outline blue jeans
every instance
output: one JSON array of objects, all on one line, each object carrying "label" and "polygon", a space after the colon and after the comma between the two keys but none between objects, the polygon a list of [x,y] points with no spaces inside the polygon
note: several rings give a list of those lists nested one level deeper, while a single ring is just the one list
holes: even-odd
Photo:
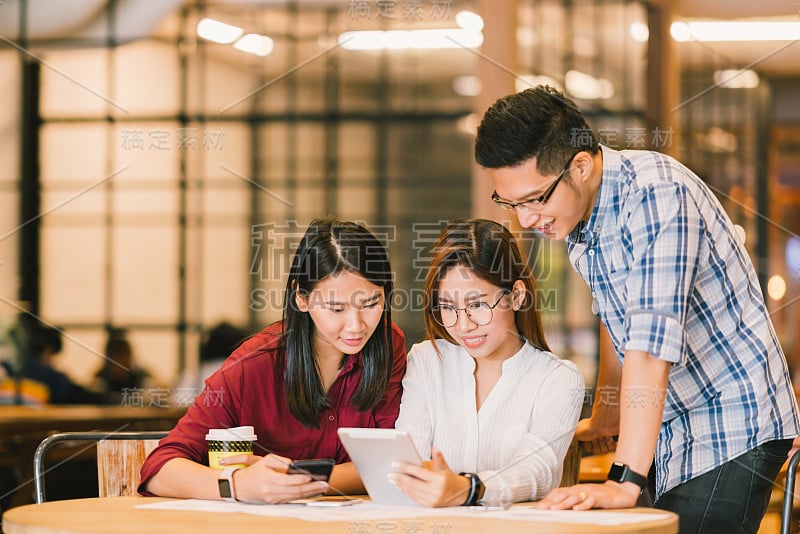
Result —
[{"label": "blue jeans", "polygon": [[790,450],[792,439],[768,442],[710,471],[679,485],[667,492],[653,505],[657,508],[668,510],[680,515],[680,533],[721,533],[729,534],[744,533],[756,533],[766,510],[774,482]]}]

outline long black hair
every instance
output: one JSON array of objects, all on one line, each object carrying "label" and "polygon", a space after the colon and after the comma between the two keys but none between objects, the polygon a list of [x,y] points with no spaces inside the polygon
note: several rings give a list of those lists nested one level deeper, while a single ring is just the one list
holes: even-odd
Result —
[{"label": "long black hair", "polygon": [[298,245],[286,285],[284,297],[282,349],[286,359],[285,378],[288,406],[293,416],[307,427],[318,427],[322,413],[327,407],[327,397],[319,376],[312,342],[314,331],[314,324],[309,314],[298,309],[295,294],[308,295],[318,283],[330,276],[343,272],[358,274],[370,282],[383,288],[384,296],[384,307],[379,324],[362,350],[362,379],[350,402],[360,411],[370,410],[381,400],[389,381],[393,364],[392,322],[390,305],[393,288],[393,277],[386,248],[371,232],[359,224],[328,218],[313,221]]}]

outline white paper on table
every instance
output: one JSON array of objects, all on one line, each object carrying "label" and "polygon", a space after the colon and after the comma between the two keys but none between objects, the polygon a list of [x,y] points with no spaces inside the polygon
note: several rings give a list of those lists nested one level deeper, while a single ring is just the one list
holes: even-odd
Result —
[{"label": "white paper on table", "polygon": [[553,522],[604,525],[619,525],[643,523],[667,519],[669,515],[665,514],[600,511],[561,511],[539,510],[524,506],[515,506],[503,511],[485,511],[481,509],[465,507],[433,508],[377,504],[365,501],[355,505],[337,508],[324,508],[308,507],[303,504],[283,504],[277,505],[237,503],[194,499],[184,499],[139,505],[135,508],[226,513],[242,513],[254,515],[292,518],[301,520],[321,522],[340,521],[362,521],[427,517],[451,517],[455,516],[527,521],[532,522]]}]

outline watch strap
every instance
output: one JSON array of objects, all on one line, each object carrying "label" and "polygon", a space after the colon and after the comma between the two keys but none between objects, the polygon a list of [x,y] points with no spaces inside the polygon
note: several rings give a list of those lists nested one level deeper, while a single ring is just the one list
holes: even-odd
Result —
[{"label": "watch strap", "polygon": [[465,477],[469,480],[470,484],[469,494],[468,494],[467,498],[463,504],[465,506],[474,506],[479,504],[483,498],[485,490],[485,486],[478,475],[474,473],[464,472],[460,472],[459,475]]},{"label": "watch strap", "polygon": [[647,480],[646,476],[640,474],[630,469],[628,465],[620,462],[613,462],[606,479],[622,483],[627,482],[632,482],[639,486],[640,488],[645,489],[647,484]]},{"label": "watch strap", "polygon": [[242,468],[235,466],[224,469],[218,477],[218,486],[220,497],[224,500],[230,502],[237,502],[237,498],[234,483],[233,476],[234,472]]}]

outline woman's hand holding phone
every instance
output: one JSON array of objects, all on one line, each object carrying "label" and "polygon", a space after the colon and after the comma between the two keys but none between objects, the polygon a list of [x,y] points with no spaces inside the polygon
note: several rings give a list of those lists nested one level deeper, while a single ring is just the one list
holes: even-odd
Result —
[{"label": "woman's hand holding phone", "polygon": [[237,471],[232,475],[238,499],[245,502],[276,504],[319,495],[328,490],[328,483],[324,480],[315,480],[311,474],[289,474],[289,468],[292,463],[291,459],[273,454],[269,454],[261,458],[248,455],[241,457],[231,457],[228,461],[240,460],[246,456],[252,456],[248,461],[248,467]]}]

